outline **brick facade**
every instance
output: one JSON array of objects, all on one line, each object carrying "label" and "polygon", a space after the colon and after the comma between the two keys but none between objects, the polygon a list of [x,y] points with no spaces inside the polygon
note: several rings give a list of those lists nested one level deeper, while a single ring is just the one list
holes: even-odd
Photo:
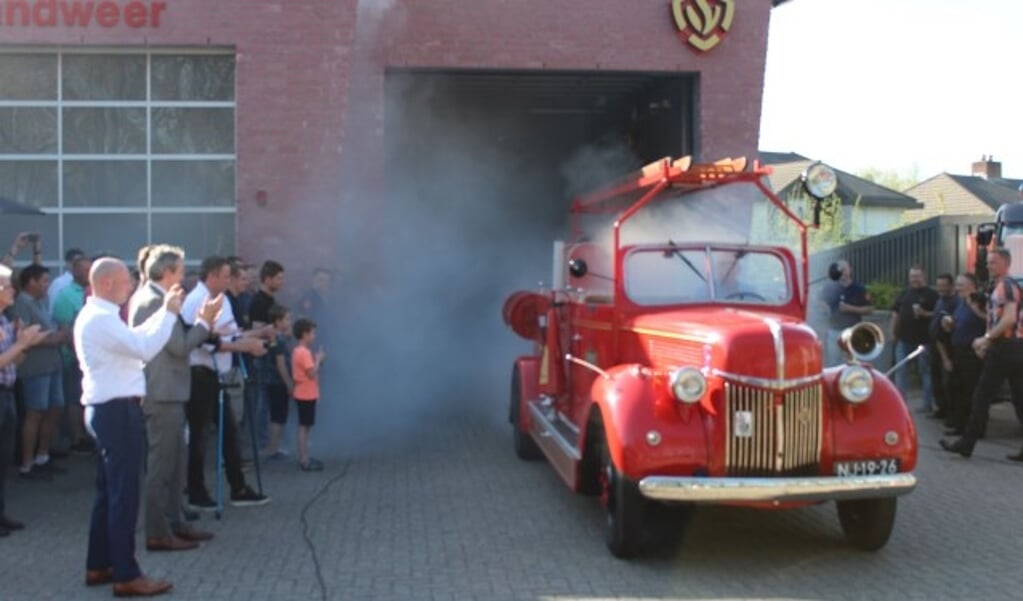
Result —
[{"label": "brick facade", "polygon": [[[138,26],[138,0],[119,3],[123,20],[116,26],[40,27],[9,24],[0,9],[0,41],[1,45],[166,46],[231,46],[237,50],[236,85],[237,115],[236,142],[239,251],[254,261],[273,256],[294,264],[330,263],[330,244],[322,245],[304,262],[293,240],[329,240],[346,186],[341,165],[346,147],[370,158],[382,155],[383,72],[386,67],[592,70],[699,73],[695,148],[702,159],[753,154],[757,149],[770,2],[739,2],[732,30],[718,47],[704,55],[691,50],[677,37],[667,1],[625,2],[618,0],[531,0],[467,2],[460,0],[364,0],[360,10],[355,0],[167,0],[158,27]],[[365,110],[349,111],[352,101],[369,107]],[[160,2],[143,2],[151,12]],[[23,0],[3,0],[2,6]]]}]

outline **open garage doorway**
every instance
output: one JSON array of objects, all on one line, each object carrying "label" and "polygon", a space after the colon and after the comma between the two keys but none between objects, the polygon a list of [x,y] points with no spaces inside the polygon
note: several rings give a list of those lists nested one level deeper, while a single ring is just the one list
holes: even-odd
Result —
[{"label": "open garage doorway", "polygon": [[553,241],[569,234],[568,208],[572,198],[661,156],[689,154],[693,151],[695,75],[679,74],[391,70],[386,73],[384,123],[386,181],[382,198],[365,199],[381,234],[350,254],[367,255],[357,277],[371,279],[365,286],[349,278],[351,298],[364,300],[347,325],[346,338],[354,341],[351,362],[361,367],[345,371],[346,398],[373,399],[372,404],[358,407],[359,437],[385,426],[394,430],[423,427],[425,417],[480,412],[497,420],[507,417],[507,386],[512,360],[529,346],[504,328],[500,308],[510,291],[550,286]]},{"label": "open garage doorway", "polygon": [[665,156],[680,156],[693,153],[695,76],[684,74],[649,74],[629,72],[469,71],[389,70],[386,76],[385,138],[389,173],[404,173],[408,177],[388,182],[389,191],[401,197],[414,196],[431,208],[435,218],[457,220],[464,212],[497,215],[501,230],[514,236],[552,234],[565,225],[570,199],[641,165]]}]

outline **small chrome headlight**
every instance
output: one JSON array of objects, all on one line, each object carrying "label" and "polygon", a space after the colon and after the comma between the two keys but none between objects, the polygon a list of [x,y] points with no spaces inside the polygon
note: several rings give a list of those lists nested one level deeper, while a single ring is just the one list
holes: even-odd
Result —
[{"label": "small chrome headlight", "polygon": [[838,383],[838,387],[841,394],[847,401],[853,404],[860,404],[868,400],[873,391],[874,381],[873,376],[868,369],[860,365],[847,365],[843,369],[839,376]]},{"label": "small chrome headlight", "polygon": [[670,381],[672,392],[679,401],[685,403],[697,403],[705,395],[707,388],[707,383],[705,378],[699,370],[693,367],[685,367],[675,371],[671,374]]}]

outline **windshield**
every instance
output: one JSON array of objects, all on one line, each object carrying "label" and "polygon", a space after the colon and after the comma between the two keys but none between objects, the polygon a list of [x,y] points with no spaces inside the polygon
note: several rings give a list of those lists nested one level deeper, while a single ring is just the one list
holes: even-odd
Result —
[{"label": "windshield", "polygon": [[714,247],[680,247],[670,245],[666,246],[635,248],[627,254],[624,264],[624,282],[626,295],[637,305],[663,305],[712,302],[781,305],[790,301],[791,287],[787,266],[781,256],[766,250]]}]

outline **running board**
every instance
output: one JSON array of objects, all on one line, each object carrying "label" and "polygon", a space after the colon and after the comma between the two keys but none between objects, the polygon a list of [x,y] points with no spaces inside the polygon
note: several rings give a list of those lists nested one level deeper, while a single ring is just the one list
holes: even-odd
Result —
[{"label": "running board", "polygon": [[578,449],[578,434],[567,424],[563,423],[560,417],[556,415],[553,421],[548,417],[548,413],[539,401],[532,401],[528,403],[531,419],[531,428],[530,433],[555,470],[572,490],[576,490],[578,471],[578,465],[581,459]]}]

